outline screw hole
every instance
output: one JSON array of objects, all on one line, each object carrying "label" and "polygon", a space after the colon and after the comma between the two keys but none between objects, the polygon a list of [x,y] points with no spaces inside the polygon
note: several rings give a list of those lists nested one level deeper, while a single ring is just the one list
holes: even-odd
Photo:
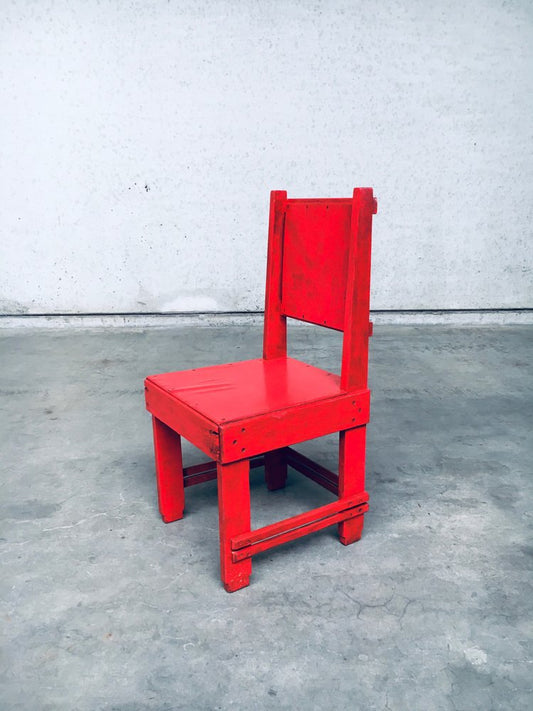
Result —
[{"label": "screw hole", "polygon": [[245,448],[243,448],[245,447],[241,448],[241,452],[245,452]]},{"label": "screw hole", "polygon": [[243,432],[245,432],[245,428],[243,427],[241,430],[241,432],[245,433]]},{"label": "screw hole", "polygon": [[233,440],[233,441],[234,446],[237,442],[237,440]]}]

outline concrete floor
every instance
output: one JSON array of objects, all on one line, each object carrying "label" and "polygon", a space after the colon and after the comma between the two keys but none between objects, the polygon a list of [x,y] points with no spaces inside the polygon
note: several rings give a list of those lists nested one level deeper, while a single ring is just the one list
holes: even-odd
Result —
[{"label": "concrete floor", "polygon": [[[334,528],[255,557],[251,586],[230,596],[222,589],[218,575],[216,482],[188,489],[186,516],[183,521],[164,526],[157,511],[149,417],[143,407],[142,380],[146,374],[259,356],[261,333],[255,326],[135,331],[6,331],[1,335],[2,445],[2,666],[1,709],[142,711],[180,709],[379,709],[416,711],[533,708],[532,622],[533,612],[531,519],[533,442],[532,328],[377,327],[371,350],[372,419],[368,444],[368,488],[372,500],[362,541],[346,548],[337,542]],[[252,476],[253,524],[262,524],[328,501],[330,494],[293,472],[284,491],[267,493],[258,470]],[[339,335],[298,326],[291,331],[291,354],[333,370],[339,358]],[[336,439],[330,436],[301,447],[331,468],[336,466]],[[184,451],[189,463],[205,459],[190,447]]]}]

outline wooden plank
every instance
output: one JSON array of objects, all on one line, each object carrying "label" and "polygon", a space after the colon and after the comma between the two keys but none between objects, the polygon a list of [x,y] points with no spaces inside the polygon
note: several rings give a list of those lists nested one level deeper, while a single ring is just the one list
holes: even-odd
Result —
[{"label": "wooden plank", "polygon": [[309,534],[323,529],[332,525],[352,520],[356,521],[361,518],[368,509],[368,504],[364,504],[356,509],[351,509],[332,516],[317,522],[261,542],[236,551],[232,551],[232,559],[236,562],[251,558],[252,556]]},{"label": "wooden plank", "polygon": [[310,479],[314,481],[334,494],[338,494],[338,479],[337,475],[290,447],[286,447],[286,463],[300,473]]},{"label": "wooden plank", "polygon": [[369,421],[369,390],[360,390],[316,402],[309,402],[287,410],[280,410],[263,414],[235,422],[223,423],[220,429],[220,461],[229,462],[251,457],[255,455],[342,430],[365,424]]},{"label": "wooden plank", "polygon": [[278,523],[263,527],[246,535],[235,536],[232,540],[232,558],[235,562],[244,560],[258,553],[343,521],[357,518],[368,510],[368,504],[364,501],[359,500],[350,507],[339,511],[335,506],[336,502]]},{"label": "wooden plank", "polygon": [[234,561],[232,555],[231,541],[236,535],[249,533],[251,525],[250,502],[249,469],[249,462],[245,460],[230,464],[217,464],[218,478],[219,520],[221,577],[226,591],[232,592],[248,585],[251,572],[251,560]]},{"label": "wooden plank", "polygon": [[369,497],[367,492],[362,492],[361,494],[341,500],[337,500],[325,505],[266,526],[240,535],[234,536],[232,540],[232,549],[235,550],[248,546],[301,527],[339,513],[359,506],[367,502]]},{"label": "wooden plank", "polygon": [[286,203],[290,204],[323,203],[333,204],[340,203],[351,204],[353,197],[348,197],[342,198],[288,198]]},{"label": "wooden plank", "polygon": [[[184,486],[187,487],[213,480],[217,478],[217,465],[215,461],[210,461],[184,468],[183,472],[184,478]],[[264,457],[262,456],[251,458],[250,463],[250,468],[252,469],[260,467],[264,465]]]},{"label": "wooden plank", "polygon": [[283,248],[282,287],[282,313],[289,317],[338,330],[343,330],[345,307],[352,206],[351,201],[307,200],[299,202],[287,201]]},{"label": "wooden plank", "polygon": [[370,335],[369,316],[372,217],[375,207],[372,188],[355,188],[353,195],[354,203],[352,213],[351,234],[346,295],[346,307],[344,317],[344,332],[341,374],[341,388],[346,389],[356,389],[366,387],[368,367],[368,340]]},{"label": "wooden plank", "polygon": [[216,461],[211,461],[205,463],[184,468],[184,486],[187,487],[213,480],[217,477]]},{"label": "wooden plank", "polygon": [[218,459],[220,449],[219,444],[219,430],[218,425],[190,407],[172,396],[147,378],[145,382],[145,390],[146,408],[151,414],[184,437],[213,459]]},{"label": "wooden plank", "polygon": [[268,359],[282,357],[287,355],[287,330],[286,319],[281,310],[281,287],[285,210],[287,199],[287,191],[271,191],[270,203],[269,228],[265,301],[264,331],[263,344],[263,358]]},{"label": "wooden plank", "polygon": [[151,376],[150,381],[174,398],[216,423],[230,422],[272,411],[293,407],[306,402],[335,397],[344,394],[340,387],[340,376],[292,358],[279,358],[269,359],[257,358],[239,362]]}]

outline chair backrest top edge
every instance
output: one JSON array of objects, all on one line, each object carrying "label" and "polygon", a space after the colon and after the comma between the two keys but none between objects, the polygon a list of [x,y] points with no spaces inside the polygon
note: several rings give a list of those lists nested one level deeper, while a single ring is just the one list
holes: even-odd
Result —
[{"label": "chair backrest top edge", "polygon": [[353,197],[347,197],[345,198],[287,198],[285,202],[289,203],[353,203]]}]

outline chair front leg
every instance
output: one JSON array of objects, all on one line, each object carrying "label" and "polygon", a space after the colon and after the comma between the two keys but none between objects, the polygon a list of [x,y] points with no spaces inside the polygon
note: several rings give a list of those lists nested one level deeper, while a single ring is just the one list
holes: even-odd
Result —
[{"label": "chair front leg", "polygon": [[[365,459],[366,425],[339,432],[339,499],[364,492],[365,487]],[[364,513],[355,518],[338,524],[339,538],[344,545],[348,545],[360,539],[362,535],[364,520]]]},{"label": "chair front leg", "polygon": [[272,491],[279,489],[284,488],[287,480],[287,464],[284,449],[278,449],[265,453],[264,458],[264,463],[265,479],[268,489]]},{"label": "chair front leg", "polygon": [[171,522],[182,518],[184,509],[184,488],[181,443],[180,435],[175,432],[157,418],[153,417],[153,433],[159,509],[164,523]]},{"label": "chair front leg", "polygon": [[232,592],[249,585],[252,566],[250,558],[236,563],[232,560],[231,540],[234,536],[251,531],[249,465],[249,460],[244,460],[229,464],[217,463],[220,545],[221,578],[227,592]]}]

